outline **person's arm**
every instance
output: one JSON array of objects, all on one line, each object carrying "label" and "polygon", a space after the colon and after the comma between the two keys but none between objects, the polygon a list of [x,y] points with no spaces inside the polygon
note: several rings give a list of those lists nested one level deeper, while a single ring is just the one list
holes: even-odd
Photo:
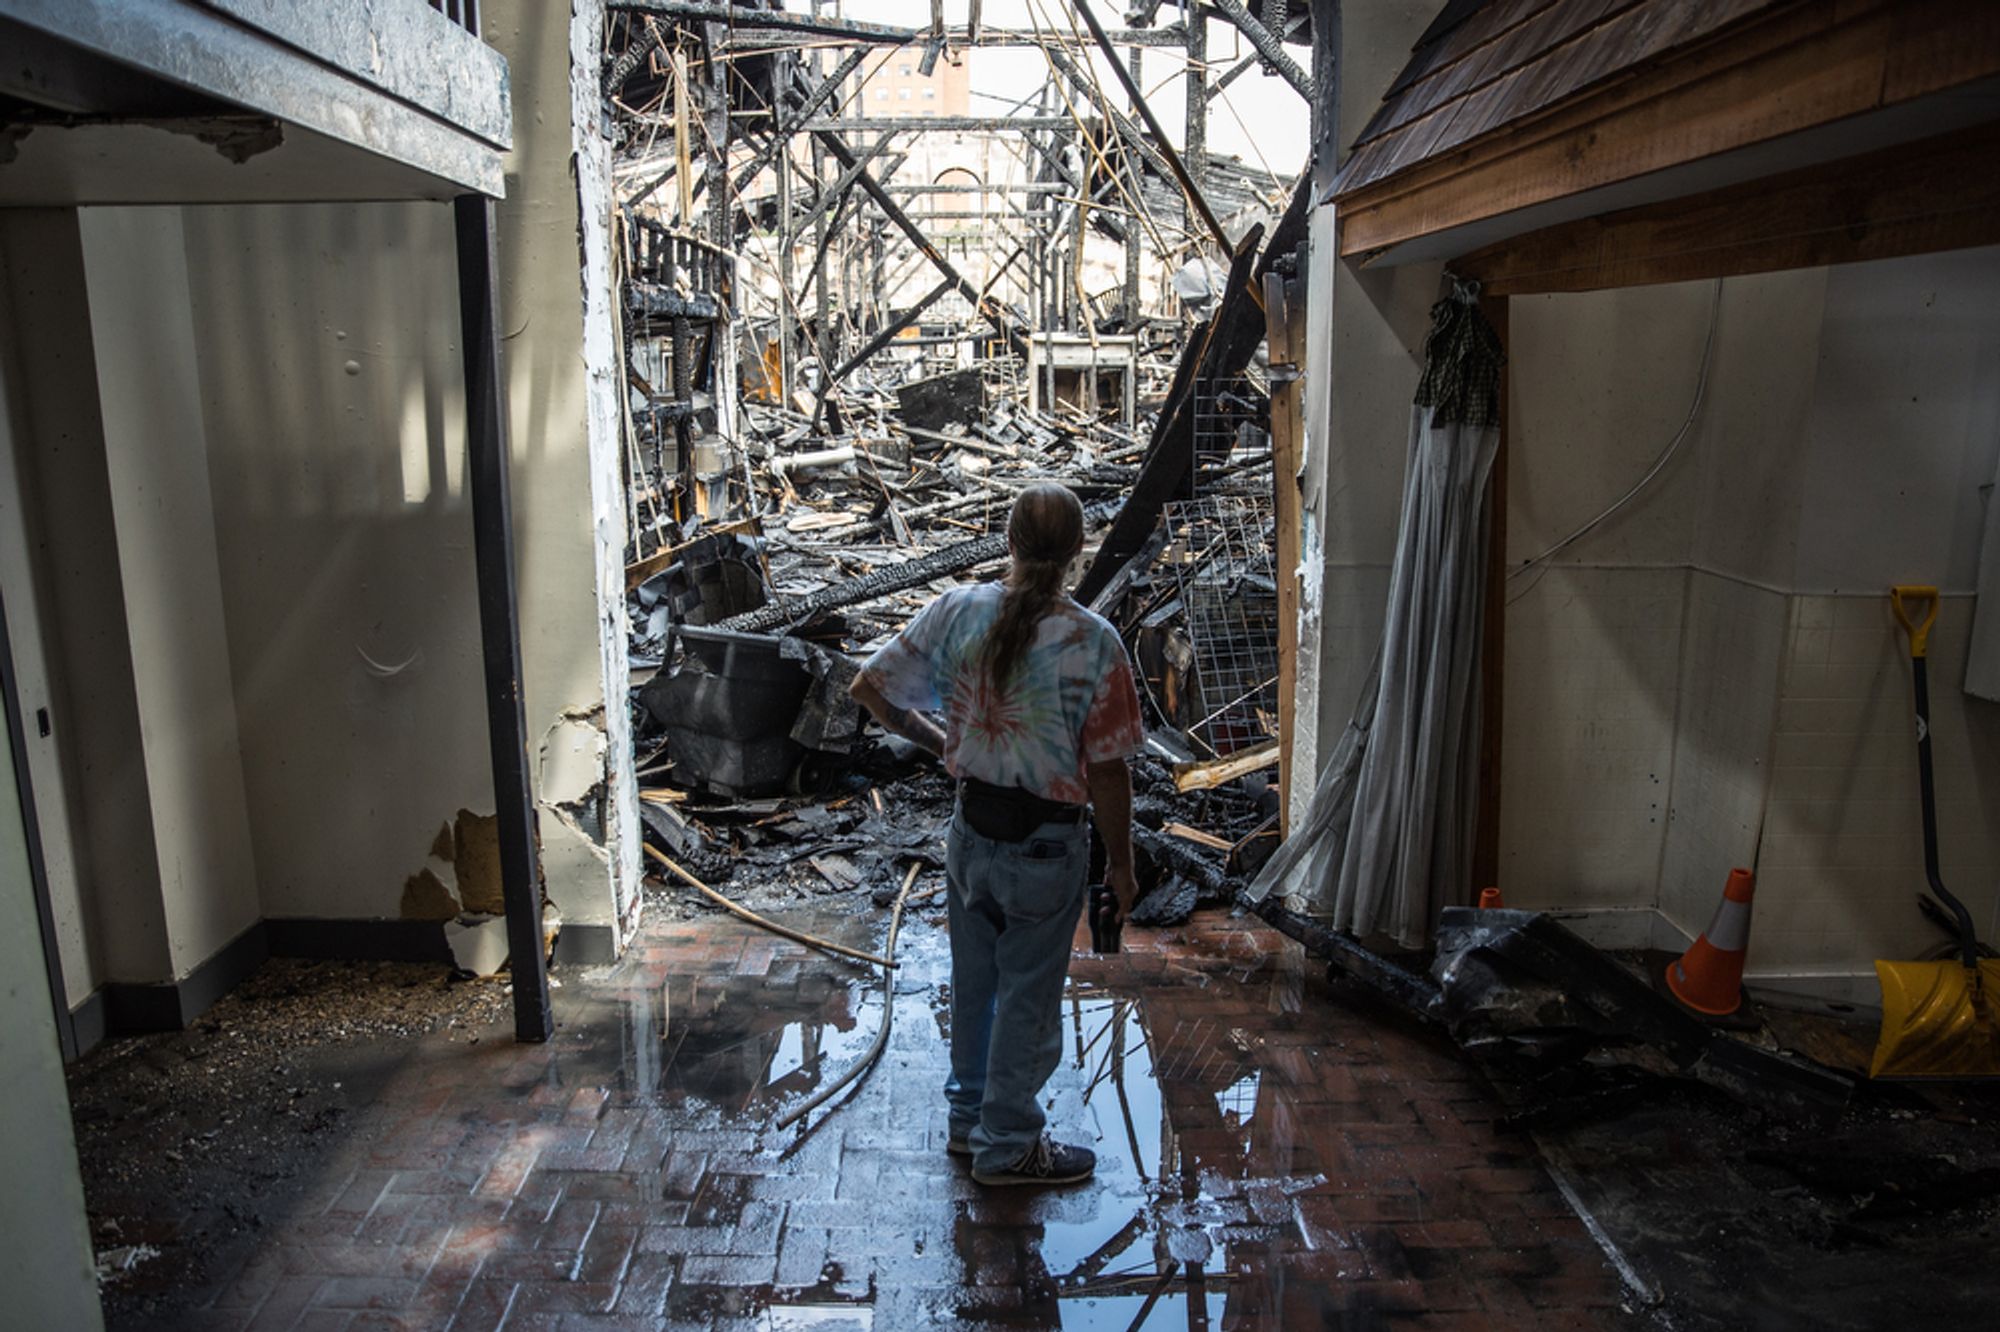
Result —
[{"label": "person's arm", "polygon": [[854,677],[849,692],[883,727],[936,756],[942,756],[945,740],[942,730],[926,716],[891,704],[865,672]]},{"label": "person's arm", "polygon": [[1120,921],[1128,916],[1136,903],[1136,882],[1131,831],[1132,792],[1129,764],[1125,758],[1089,763],[1086,773],[1095,822],[1107,854],[1107,885],[1115,895]]}]

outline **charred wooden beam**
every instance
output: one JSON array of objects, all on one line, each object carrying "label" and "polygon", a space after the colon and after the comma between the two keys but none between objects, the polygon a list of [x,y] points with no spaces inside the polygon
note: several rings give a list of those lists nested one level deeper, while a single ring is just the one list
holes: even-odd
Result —
[{"label": "charred wooden beam", "polygon": [[[848,167],[829,185],[820,191],[818,198],[806,212],[791,225],[795,233],[813,225],[832,208],[847,198],[863,171],[882,155],[894,137],[886,132],[855,163]],[[893,174],[893,167],[884,175]],[[896,166],[904,159],[898,158]]]},{"label": "charred wooden beam", "polygon": [[[804,15],[782,11],[745,8],[699,0],[608,0],[607,10],[649,14],[674,21],[705,21],[726,24],[739,30],[789,34],[802,39],[815,36],[840,38],[850,42],[897,46],[921,46],[933,35],[930,27],[915,28]],[[946,27],[943,40],[953,47],[1040,46],[1048,40],[1047,35],[1029,30],[958,26]],[[1112,35],[1117,44],[1131,46],[1182,46],[1185,37],[1179,24],[1164,28],[1119,30]],[[758,46],[772,45],[773,37],[761,35],[754,40]]]},{"label": "charred wooden beam", "polygon": [[499,296],[493,201],[469,194],[454,201],[455,229],[465,391],[468,488],[472,494],[475,562],[502,885],[517,1041],[546,1042],[553,1032],[541,911],[542,880],[535,806],[525,724],[514,543],[509,493],[507,412],[500,360]]},{"label": "charred wooden beam", "polygon": [[1311,195],[1311,178],[1303,176],[1261,259],[1254,252],[1262,228],[1253,228],[1233,257],[1229,280],[1205,335],[1191,340],[1177,369],[1175,385],[1160,416],[1137,483],[1075,593],[1078,600],[1089,604],[1142,545],[1158,520],[1161,508],[1185,483],[1193,461],[1194,403],[1196,385],[1234,378],[1245,370],[1265,332],[1265,315],[1248,294],[1252,282],[1259,284],[1277,258],[1291,253],[1304,238]]},{"label": "charred wooden beam", "polygon": [[[806,596],[779,600],[759,609],[730,618],[715,627],[733,632],[766,633],[800,623],[815,615],[923,585],[1007,556],[1007,536],[1002,532],[949,545],[918,558],[898,562],[834,584]],[[1095,505],[1085,508],[1086,525],[1102,523],[1108,506]]]},{"label": "charred wooden beam", "polygon": [[[855,183],[870,196],[891,222],[909,238],[926,260],[968,300],[1001,336],[1014,343],[1022,340],[1002,306],[970,283],[945,257],[881,184],[864,168],[855,176]],[[818,131],[814,136],[843,167],[853,168],[859,159],[844,140],[832,132]]]},{"label": "charred wooden beam", "polygon": [[1211,5],[1242,33],[1265,63],[1310,103],[1316,99],[1316,86],[1312,78],[1293,61],[1277,35],[1249,13],[1239,0],[1207,0]]},{"label": "charred wooden beam", "polygon": [[919,320],[924,312],[940,299],[954,290],[953,280],[943,279],[832,372],[822,389],[821,398],[855,369],[895,340],[901,333]]},{"label": "charred wooden beam", "polygon": [[[1129,150],[1137,153],[1161,176],[1171,178],[1174,174],[1166,159],[1137,124],[1108,104],[1104,104],[1101,109]],[[1048,59],[1078,91],[1094,99],[1097,95],[1096,86],[1087,75],[1061,48],[1052,46],[1047,51]]]},{"label": "charred wooden beam", "polygon": [[863,116],[808,121],[802,127],[804,131],[846,133],[951,131],[956,132],[1022,132],[1069,127],[1073,122],[1066,116],[967,116],[928,117],[884,116]]},{"label": "charred wooden beam", "polygon": [[625,283],[627,308],[634,314],[651,318],[715,320],[721,316],[721,306],[714,295],[704,292],[683,292],[655,283],[633,280]]},{"label": "charred wooden beam", "polygon": [[860,65],[867,53],[866,48],[857,48],[848,54],[834,70],[809,88],[800,83],[803,99],[798,108],[772,130],[768,141],[734,180],[732,192],[739,194],[782,153],[792,136],[803,129],[807,121],[820,112],[845,81]]},{"label": "charred wooden beam", "polygon": [[[1157,148],[1179,183],[1190,206],[1199,216],[1218,244],[1226,250],[1234,248],[1209,206],[1201,190],[1174,150],[1138,85],[1116,52],[1112,40],[1093,12],[1087,0],[1073,0],[1077,12],[1085,23],[1154,139]],[[1205,105],[1198,94],[1190,100],[1190,127],[1194,125],[1194,113]],[[1198,21],[1189,26],[1190,34],[1201,32],[1204,26]]]},{"label": "charred wooden beam", "polygon": [[1416,1020],[1431,1025],[1438,1023],[1439,987],[1427,977],[1407,970],[1364,947],[1354,936],[1282,907],[1273,897],[1254,902],[1239,896],[1239,904],[1344,974]]}]

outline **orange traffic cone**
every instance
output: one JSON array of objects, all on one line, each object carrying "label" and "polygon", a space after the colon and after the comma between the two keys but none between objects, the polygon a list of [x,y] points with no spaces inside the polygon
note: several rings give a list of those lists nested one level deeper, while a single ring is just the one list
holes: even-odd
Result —
[{"label": "orange traffic cone", "polygon": [[1486,887],[1481,890],[1478,903],[1479,909],[1495,909],[1503,907],[1501,892],[1497,887]]},{"label": "orange traffic cone", "polygon": [[1727,1017],[1740,1010],[1743,1000],[1741,984],[1750,926],[1754,878],[1751,870],[1736,867],[1729,874],[1724,896],[1708,927],[1680,959],[1667,968],[1665,980],[1674,997],[1689,1008],[1708,1016]]}]

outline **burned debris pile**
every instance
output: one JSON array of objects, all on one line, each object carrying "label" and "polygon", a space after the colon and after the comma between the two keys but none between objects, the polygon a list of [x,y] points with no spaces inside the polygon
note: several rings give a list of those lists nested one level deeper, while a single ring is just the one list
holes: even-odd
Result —
[{"label": "burned debris pile", "polygon": [[[712,7],[612,4],[604,90],[612,126],[624,364],[632,714],[643,818],[651,848],[703,884],[770,901],[826,893],[889,894],[912,859],[938,864],[954,792],[937,762],[864,722],[847,691],[860,662],[953,582],[997,578],[1008,563],[1004,526],[1014,495],[1040,480],[1064,483],[1086,504],[1086,565],[1076,595],[1116,625],[1138,665],[1150,736],[1135,782],[1145,924],[1169,924],[1232,895],[1276,844],[1279,626],[1270,374],[1263,361],[1262,279],[1303,241],[1305,188],[1204,149],[1184,163],[1141,104],[1117,111],[1080,31],[908,33],[741,3],[719,24]],[[967,56],[991,42],[1039,48],[1049,83],[1002,117],[969,115]],[[1189,41],[1148,12],[1119,38],[1130,49]]]},{"label": "burned debris pile", "polygon": [[[952,793],[935,761],[869,726],[847,694],[859,662],[953,581],[998,577],[1008,562],[1003,526],[1012,495],[1032,480],[1057,479],[1080,494],[1093,533],[1107,529],[1147,453],[1121,428],[1072,409],[1045,415],[1002,400],[978,416],[907,426],[904,394],[885,393],[868,406],[850,443],[754,461],[748,473],[767,505],[723,532],[695,517],[659,553],[633,560],[629,597],[643,818],[654,845],[709,884],[778,877],[799,893],[881,888],[910,857],[936,859]],[[1269,780],[1276,730],[1277,633],[1268,447],[1257,449],[1256,390],[1245,380],[1239,391],[1243,445],[1225,438],[1200,474],[1203,496],[1163,504],[1151,539],[1098,606],[1123,633],[1138,668],[1151,729],[1135,792],[1141,856],[1150,873],[1140,923],[1174,924],[1200,905],[1225,902],[1275,842],[1275,793]],[[1202,769],[1247,754],[1252,771],[1209,787]]]}]

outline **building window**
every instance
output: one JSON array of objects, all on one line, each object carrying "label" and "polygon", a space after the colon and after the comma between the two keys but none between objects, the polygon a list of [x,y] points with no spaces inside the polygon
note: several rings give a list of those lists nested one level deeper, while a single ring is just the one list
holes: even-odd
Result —
[{"label": "building window", "polygon": [[923,97],[928,100],[936,98],[936,90],[934,86],[927,86],[923,87]]},{"label": "building window", "polygon": [[900,77],[905,78],[909,78],[912,74],[912,67],[908,65],[901,65],[898,71]]},{"label": "building window", "polygon": [[888,89],[879,87],[875,91],[876,100],[886,100],[888,97]]},{"label": "building window", "polygon": [[906,87],[898,90],[899,99],[906,101],[911,100],[911,89]]}]

